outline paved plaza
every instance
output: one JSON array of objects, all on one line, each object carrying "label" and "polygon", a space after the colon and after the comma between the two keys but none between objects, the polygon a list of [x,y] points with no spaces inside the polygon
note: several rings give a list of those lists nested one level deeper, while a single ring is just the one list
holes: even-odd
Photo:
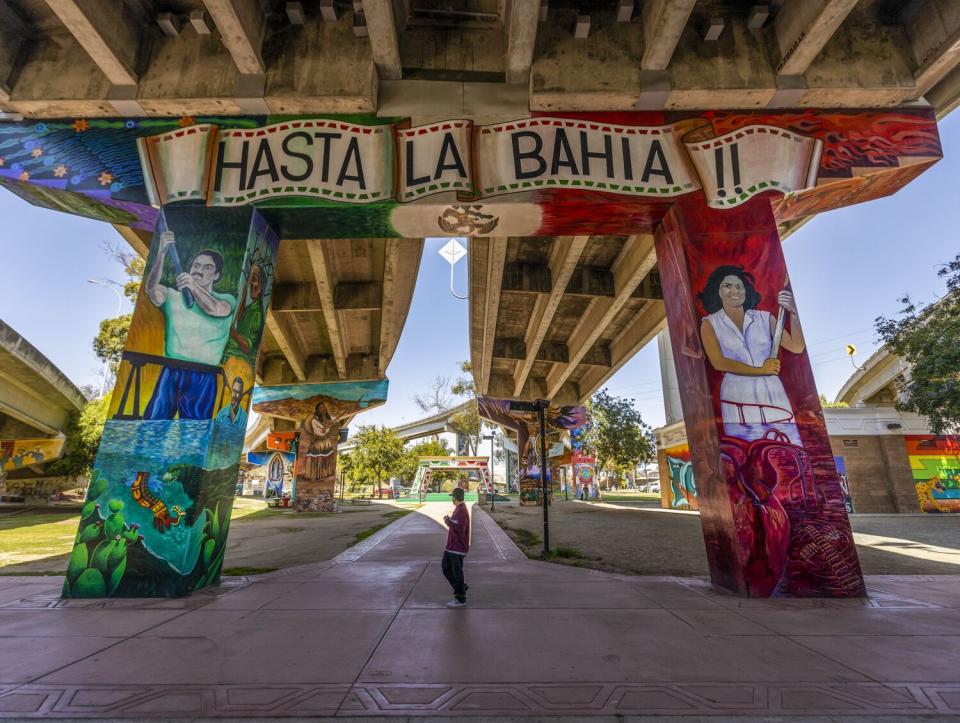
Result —
[{"label": "paved plaza", "polygon": [[466,566],[470,600],[467,609],[446,609],[451,594],[438,566],[444,533],[438,520],[450,506],[432,502],[332,560],[250,578],[227,578],[222,586],[182,599],[59,600],[59,578],[8,577],[0,585],[0,710],[7,717],[101,717],[532,716],[680,715],[685,716],[902,716],[960,714],[960,576],[869,576],[869,600],[744,600],[716,592],[702,579],[624,576],[527,560],[485,512],[474,507],[473,547]]}]

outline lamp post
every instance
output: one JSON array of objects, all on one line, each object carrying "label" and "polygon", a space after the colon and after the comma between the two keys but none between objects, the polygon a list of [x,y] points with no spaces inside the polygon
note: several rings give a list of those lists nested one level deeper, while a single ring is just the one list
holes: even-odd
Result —
[{"label": "lamp post", "polygon": [[549,487],[547,477],[547,464],[545,422],[545,412],[549,404],[548,400],[537,400],[535,404],[537,408],[540,438],[540,464],[543,510],[543,553],[545,557],[550,552],[549,533],[549,518],[548,514],[549,500]]},{"label": "lamp post", "polygon": [[526,402],[518,401],[510,402],[510,411],[536,412],[538,417],[540,440],[540,462],[541,490],[543,509],[543,548],[544,556],[550,552],[549,540],[549,519],[548,512],[549,492],[546,469],[547,465],[545,424],[545,414],[549,404],[548,400],[540,399],[533,402]]},{"label": "lamp post", "polygon": [[493,433],[488,435],[483,435],[481,439],[490,441],[491,447],[490,457],[488,461],[488,466],[489,478],[491,482],[491,512],[495,510],[495,501],[496,493],[494,481],[493,465],[494,445],[493,443],[494,439]]},{"label": "lamp post", "polygon": [[[109,289],[115,293],[118,303],[116,317],[120,316],[122,309],[123,298],[117,287],[124,288],[119,283],[106,279],[92,279],[87,279],[88,283],[104,287]],[[101,397],[105,396],[105,390],[108,378],[109,362],[104,361],[104,365],[103,380],[101,386]]]}]

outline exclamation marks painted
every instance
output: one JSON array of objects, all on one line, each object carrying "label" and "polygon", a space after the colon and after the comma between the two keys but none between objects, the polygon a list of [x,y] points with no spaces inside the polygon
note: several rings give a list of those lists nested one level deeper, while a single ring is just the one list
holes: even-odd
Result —
[{"label": "exclamation marks painted", "polygon": [[[740,169],[738,143],[733,143],[728,146],[730,154],[731,174],[734,187],[733,192],[735,196],[740,196],[743,192]],[[725,185],[725,170],[724,147],[722,146],[715,149],[715,159],[717,186],[717,195],[721,197],[727,197],[727,192]]]}]

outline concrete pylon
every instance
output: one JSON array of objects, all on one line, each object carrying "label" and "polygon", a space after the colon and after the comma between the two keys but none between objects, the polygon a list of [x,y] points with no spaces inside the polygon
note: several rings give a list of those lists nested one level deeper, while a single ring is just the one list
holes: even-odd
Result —
[{"label": "concrete pylon", "polygon": [[268,436],[267,447],[286,450],[293,436],[296,441],[293,506],[296,511],[317,512],[337,512],[336,491],[337,445],[346,439],[347,426],[355,414],[386,402],[388,387],[388,380],[350,382],[306,383],[257,387],[254,396],[254,408],[258,413],[294,421],[298,431]]},{"label": "concrete pylon", "polygon": [[658,350],[665,414],[665,427],[680,422],[683,418],[678,379],[676,372],[670,338],[669,329],[665,329],[657,335]]},{"label": "concrete pylon", "polygon": [[223,562],[254,375],[272,283],[278,236],[253,207],[213,209],[196,206],[173,206],[163,210],[153,236],[142,289],[137,300],[64,587],[64,597],[144,596],[178,596],[217,582]]},{"label": "concrete pylon", "polygon": [[656,247],[673,353],[696,482],[711,575],[714,583],[747,596],[863,596],[865,589],[841,489],[769,198],[760,196],[729,210],[712,210],[700,193],[678,199],[656,232]]}]

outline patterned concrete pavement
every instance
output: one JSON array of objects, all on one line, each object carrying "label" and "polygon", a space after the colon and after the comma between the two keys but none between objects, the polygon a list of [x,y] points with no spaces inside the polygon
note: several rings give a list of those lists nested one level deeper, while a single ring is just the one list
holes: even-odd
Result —
[{"label": "patterned concrete pavement", "polygon": [[466,609],[446,609],[450,593],[438,566],[444,533],[437,519],[449,506],[433,503],[400,520],[333,560],[246,579],[226,579],[222,586],[184,599],[60,601],[57,578],[3,578],[0,584],[0,716],[18,718],[151,718],[570,716],[798,716],[875,718],[881,715],[929,718],[960,713],[960,576],[894,576],[869,578],[869,600],[744,600],[720,593],[698,579],[631,577],[528,561],[484,512],[474,509],[473,547],[465,568],[471,596]]}]

